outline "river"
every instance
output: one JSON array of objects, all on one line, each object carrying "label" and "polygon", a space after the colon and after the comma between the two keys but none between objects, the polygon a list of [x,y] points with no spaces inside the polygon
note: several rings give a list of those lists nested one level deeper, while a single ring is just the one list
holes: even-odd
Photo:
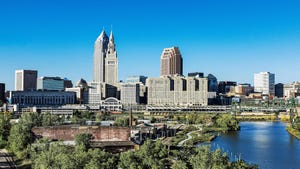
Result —
[{"label": "river", "polygon": [[300,169],[300,140],[293,136],[288,133],[285,129],[287,124],[282,122],[240,122],[241,130],[237,132],[229,132],[226,134],[222,134],[214,140],[211,144],[213,149],[220,148],[228,154],[232,160],[241,158],[250,163],[258,164],[261,169]]}]

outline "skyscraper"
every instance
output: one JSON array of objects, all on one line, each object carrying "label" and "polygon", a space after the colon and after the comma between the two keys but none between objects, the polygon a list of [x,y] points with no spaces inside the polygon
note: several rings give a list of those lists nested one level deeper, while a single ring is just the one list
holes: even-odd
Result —
[{"label": "skyscraper", "polygon": [[172,75],[182,75],[182,70],[183,64],[182,57],[181,55],[178,47],[173,47],[169,48],[165,48],[162,53],[161,58],[161,76]]},{"label": "skyscraper", "polygon": [[94,82],[105,82],[109,84],[113,84],[117,83],[118,79],[118,65],[117,52],[116,52],[113,34],[111,31],[110,37],[107,36],[104,30],[103,30],[97,39],[94,46]]},{"label": "skyscraper", "polygon": [[36,90],[37,86],[37,76],[38,72],[35,70],[16,70],[15,75],[15,90],[18,91],[35,90]]},{"label": "skyscraper", "polygon": [[257,92],[261,92],[262,94],[275,95],[275,75],[269,72],[262,72],[254,74],[254,91]]},{"label": "skyscraper", "polygon": [[275,85],[275,96],[280,98],[284,96],[284,84],[280,83],[279,83]]},{"label": "skyscraper", "polygon": [[4,103],[6,102],[5,93],[5,84],[4,83],[0,83],[0,100],[3,104]]},{"label": "skyscraper", "polygon": [[109,39],[108,47],[105,60],[105,82],[112,85],[117,83],[118,81],[118,62],[116,48],[115,50],[114,37],[112,31],[111,31]]}]

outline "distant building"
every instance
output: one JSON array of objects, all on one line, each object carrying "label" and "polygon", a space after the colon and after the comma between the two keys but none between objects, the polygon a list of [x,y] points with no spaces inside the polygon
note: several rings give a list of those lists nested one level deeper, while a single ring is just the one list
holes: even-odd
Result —
[{"label": "distant building", "polygon": [[63,91],[65,89],[64,86],[64,79],[63,79],[59,77],[41,77],[37,79],[37,90],[48,90],[59,91]]},{"label": "distant building", "polygon": [[105,61],[107,49],[109,41],[109,39],[107,35],[104,30],[103,30],[99,36],[96,40],[94,46],[94,71],[93,69],[94,77],[94,81],[97,82],[105,82]]},{"label": "distant building", "polygon": [[21,91],[36,90],[37,88],[37,78],[38,72],[35,70],[16,70],[15,75],[15,90],[17,91]]},{"label": "distant building", "polygon": [[284,97],[284,85],[285,84],[279,83],[275,85],[275,96],[279,98]]},{"label": "distant building", "polygon": [[219,81],[218,86],[218,92],[221,94],[225,94],[229,92],[230,92],[231,88],[236,86],[237,84],[236,82],[230,81]]},{"label": "distant building", "polygon": [[4,103],[6,102],[5,91],[5,84],[4,83],[0,83],[0,100],[3,104]]},{"label": "distant building", "polygon": [[254,91],[257,92],[261,92],[262,94],[273,95],[274,97],[275,93],[275,75],[269,72],[262,72],[254,74]]},{"label": "distant building", "polygon": [[141,82],[141,83],[145,84],[146,82],[147,77],[145,76],[130,76],[126,78],[125,82],[128,83],[137,83]]},{"label": "distant building", "polygon": [[148,87],[148,105],[159,105],[180,106],[206,106],[208,101],[207,96],[208,98],[207,87],[207,78],[184,77],[178,76],[176,77],[168,77],[152,78],[148,78],[146,82],[146,86]]},{"label": "distant building", "polygon": [[294,82],[290,84],[284,84],[284,97],[290,98],[294,98],[298,96],[300,96],[300,82]]},{"label": "distant building", "polygon": [[204,73],[200,72],[190,72],[192,73],[188,73],[188,77],[192,77],[203,78],[204,77]]},{"label": "distant building", "polygon": [[160,66],[161,70],[161,76],[179,75],[182,75],[183,69],[183,62],[181,54],[178,47],[173,47],[169,48],[165,48],[162,53],[161,58],[161,62]]},{"label": "distant building", "polygon": [[208,92],[216,92],[217,94],[218,90],[218,83],[217,79],[214,75],[210,74],[209,73],[207,77],[208,81]]},{"label": "distant building", "polygon": [[76,93],[76,100],[77,98],[76,102],[80,104],[88,102],[85,100],[87,100],[88,94],[87,95],[88,91],[88,86],[87,82],[83,79],[81,79],[77,82],[75,87],[67,88],[64,90],[74,92]]},{"label": "distant building", "polygon": [[10,96],[12,104],[18,104],[22,106],[29,106],[48,105],[60,105],[71,104],[75,104],[76,98],[76,94],[75,92],[55,91],[11,91]]},{"label": "distant building", "polygon": [[89,83],[88,84],[88,96],[86,101],[84,102],[87,104],[99,105],[101,104],[102,96],[102,92],[103,84],[105,83],[97,82],[91,82]]},{"label": "distant building", "polygon": [[72,81],[66,78],[64,78],[64,86],[65,90],[67,88],[72,88],[73,86],[73,85]]},{"label": "distant building", "polygon": [[121,100],[122,104],[129,105],[135,104],[134,105],[140,104],[140,84],[138,83],[123,83],[125,84],[121,84]]},{"label": "distant building", "polygon": [[109,38],[106,34],[104,29],[96,40],[94,47],[94,71],[93,69],[94,75],[94,82],[103,82],[107,83],[111,85],[115,85],[118,81],[118,64],[117,53],[115,48],[114,37],[112,31]]},{"label": "distant building", "polygon": [[112,30],[110,34],[109,41],[106,55],[105,62],[105,82],[108,84],[112,85],[116,85],[117,82],[118,84],[118,61],[117,54],[114,41],[114,37],[112,32]]},{"label": "distant building", "polygon": [[244,83],[246,84],[240,84],[236,86],[235,87],[235,94],[247,96],[254,91],[254,87],[251,86],[251,84]]}]

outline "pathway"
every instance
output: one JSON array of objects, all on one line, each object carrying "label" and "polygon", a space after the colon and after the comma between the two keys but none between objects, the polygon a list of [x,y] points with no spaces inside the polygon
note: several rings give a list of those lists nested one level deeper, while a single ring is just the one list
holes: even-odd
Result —
[{"label": "pathway", "polygon": [[188,132],[190,133],[187,133],[188,138],[179,142],[177,146],[180,147],[182,147],[185,142],[193,138],[192,137],[191,135],[192,133],[202,131],[202,128],[199,129],[199,130]]}]

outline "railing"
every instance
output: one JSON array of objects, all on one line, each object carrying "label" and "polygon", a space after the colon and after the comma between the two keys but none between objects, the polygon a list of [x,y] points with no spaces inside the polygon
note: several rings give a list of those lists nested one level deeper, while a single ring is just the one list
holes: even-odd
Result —
[{"label": "railing", "polygon": [[3,160],[4,158],[5,163],[9,166],[6,167],[9,167],[11,169],[17,169],[18,168],[17,165],[16,165],[14,160],[12,156],[7,153],[3,152],[0,152],[0,156]]}]

